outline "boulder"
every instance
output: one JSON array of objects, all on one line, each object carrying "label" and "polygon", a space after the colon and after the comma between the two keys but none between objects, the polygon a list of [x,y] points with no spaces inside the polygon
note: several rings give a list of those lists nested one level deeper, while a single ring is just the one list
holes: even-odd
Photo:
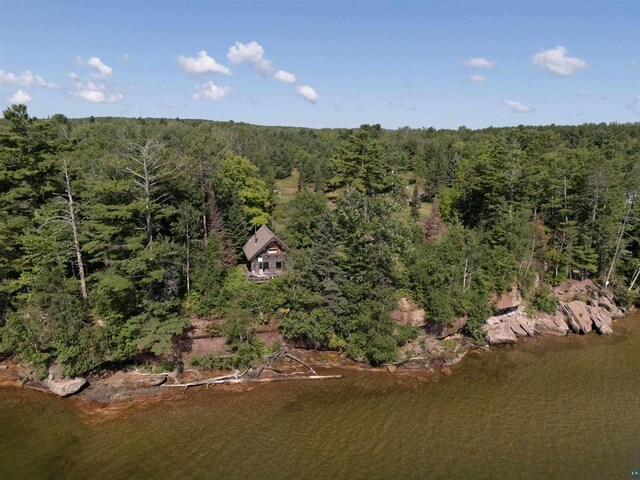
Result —
[{"label": "boulder", "polygon": [[549,314],[539,313],[534,320],[534,328],[536,333],[544,335],[565,336],[569,333],[569,328],[561,312],[556,312],[553,316],[547,315]]},{"label": "boulder", "polygon": [[485,339],[488,343],[493,345],[495,344],[516,343],[517,339],[516,335],[511,328],[508,322],[503,322],[505,323],[500,323],[488,325],[485,328],[486,332]]},{"label": "boulder", "polygon": [[58,379],[47,378],[42,383],[52,392],[61,397],[68,397],[80,391],[88,383],[86,379],[82,378]]},{"label": "boulder", "polygon": [[586,305],[584,302],[578,301],[572,301],[563,305],[567,312],[567,319],[572,330],[576,333],[587,333],[592,331],[592,320]]},{"label": "boulder", "polygon": [[510,321],[518,325],[519,328],[525,332],[527,336],[535,336],[535,330],[533,326],[533,320],[524,313],[522,312],[517,312],[511,316],[511,320]]},{"label": "boulder", "polygon": [[609,298],[603,295],[598,299],[598,305],[603,308],[607,310],[611,318],[619,318],[623,316],[623,313]]},{"label": "boulder", "polygon": [[506,320],[509,326],[515,335],[521,337],[525,337],[529,335],[527,331],[517,317],[513,316],[509,316]]},{"label": "boulder", "polygon": [[505,292],[497,295],[494,300],[496,308],[499,311],[515,309],[522,305],[522,298],[518,289],[517,288],[513,288]]},{"label": "boulder", "polygon": [[415,327],[421,327],[425,325],[425,309],[416,309],[410,300],[405,297],[403,297],[399,300],[397,309],[391,312],[392,318],[398,323],[404,325],[409,325]]},{"label": "boulder", "polygon": [[388,371],[392,373],[396,371],[397,369],[398,368],[394,365],[387,365],[387,367],[386,367]]},{"label": "boulder", "polygon": [[612,334],[612,319],[604,308],[596,307],[587,307],[591,317],[591,319],[597,331],[602,334]]},{"label": "boulder", "polygon": [[608,335],[613,333],[612,327],[606,324],[602,324],[601,326],[597,328],[597,330],[599,333],[604,335]]},{"label": "boulder", "polygon": [[457,333],[466,325],[467,321],[467,317],[459,317],[454,320],[453,324],[449,325],[443,325],[431,323],[427,323],[425,329],[427,334],[434,335],[438,339],[446,338]]}]

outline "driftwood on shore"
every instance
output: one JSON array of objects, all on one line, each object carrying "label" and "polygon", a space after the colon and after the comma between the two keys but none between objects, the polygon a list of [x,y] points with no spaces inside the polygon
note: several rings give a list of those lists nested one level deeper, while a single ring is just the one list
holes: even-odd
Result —
[{"label": "driftwood on shore", "polygon": [[[297,357],[283,350],[281,350],[266,358],[266,363],[261,365],[246,369],[241,373],[237,369],[233,374],[220,376],[186,383],[181,383],[163,384],[160,386],[174,388],[179,387],[184,388],[184,391],[191,387],[202,386],[208,387],[212,385],[227,384],[258,383],[284,381],[311,380],[320,380],[341,378],[343,375],[320,375],[309,365]],[[312,374],[310,375],[302,375],[297,372],[287,374],[271,365],[278,358],[287,358],[300,364]],[[269,370],[281,375],[276,377],[263,378],[259,378],[264,370]]]},{"label": "driftwood on shore", "polygon": [[232,375],[230,376],[217,377],[205,380],[180,384],[163,384],[162,387],[182,387],[186,389],[190,387],[199,386],[206,386],[222,384],[238,384],[247,383],[270,382],[286,381],[309,380],[321,380],[342,378],[342,375],[286,375],[278,377],[260,378],[246,378]]}]

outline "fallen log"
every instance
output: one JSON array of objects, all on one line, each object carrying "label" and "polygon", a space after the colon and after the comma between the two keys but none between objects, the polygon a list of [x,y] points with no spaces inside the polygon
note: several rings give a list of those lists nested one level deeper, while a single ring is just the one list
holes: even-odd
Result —
[{"label": "fallen log", "polygon": [[[240,378],[241,376],[237,370],[234,374],[215,377],[208,379],[200,380],[193,382],[184,383],[176,384],[163,384],[162,387],[184,387],[186,388],[194,386],[209,385],[218,383],[223,380],[234,379]],[[242,374],[246,373],[246,371]]]},{"label": "fallen log", "polygon": [[287,352],[286,352],[282,355],[284,356],[295,361],[299,363],[313,373],[314,376],[318,376],[316,371],[311,367],[300,359],[291,354]]},{"label": "fallen log", "polygon": [[215,379],[204,380],[199,382],[192,382],[184,384],[165,384],[160,386],[165,387],[181,387],[185,389],[191,387],[207,385],[207,387],[211,385],[228,384],[256,383],[261,382],[295,381],[298,380],[321,380],[342,378],[342,375],[313,375],[305,376],[299,375],[268,378],[245,378],[232,376],[218,377]]}]

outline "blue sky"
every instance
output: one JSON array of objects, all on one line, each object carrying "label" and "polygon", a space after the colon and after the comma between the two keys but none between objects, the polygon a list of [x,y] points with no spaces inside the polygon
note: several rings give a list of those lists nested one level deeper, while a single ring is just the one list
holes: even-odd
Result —
[{"label": "blue sky", "polygon": [[403,126],[443,128],[501,126],[524,124],[575,124],[587,122],[640,122],[640,1],[419,1],[262,2],[64,1],[1,1],[0,6],[0,107],[26,100],[30,113],[41,117],[60,112],[70,117],[98,116],[171,117],[243,121],[257,124],[320,127],[355,127],[362,123],[379,123],[388,128]]}]

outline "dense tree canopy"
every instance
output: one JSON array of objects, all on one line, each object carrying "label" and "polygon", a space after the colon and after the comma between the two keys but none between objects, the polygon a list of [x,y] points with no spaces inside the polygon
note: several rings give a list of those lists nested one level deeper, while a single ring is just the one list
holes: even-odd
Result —
[{"label": "dense tree canopy", "polygon": [[[638,301],[640,266],[640,126],[611,124],[444,131],[402,128],[392,132],[370,124],[351,130],[318,130],[198,121],[105,118],[73,121],[57,114],[47,119],[30,118],[24,105],[8,108],[0,125],[0,350],[43,369],[58,361],[70,375],[89,372],[107,363],[129,362],[142,351],[177,364],[180,360],[179,339],[195,315],[218,320],[242,363],[260,355],[264,347],[255,335],[259,326],[278,320],[282,334],[291,341],[310,348],[334,348],[376,365],[397,359],[398,347],[416,332],[396,326],[390,315],[400,296],[408,296],[425,308],[430,322],[445,324],[466,316],[468,332],[480,339],[483,321],[491,314],[491,295],[516,285],[544,309],[547,287],[568,279],[590,278],[615,292],[620,303]],[[257,226],[270,223],[289,245],[286,275],[264,285],[249,284],[242,273],[241,247]],[[283,186],[293,178],[295,194]]]}]

